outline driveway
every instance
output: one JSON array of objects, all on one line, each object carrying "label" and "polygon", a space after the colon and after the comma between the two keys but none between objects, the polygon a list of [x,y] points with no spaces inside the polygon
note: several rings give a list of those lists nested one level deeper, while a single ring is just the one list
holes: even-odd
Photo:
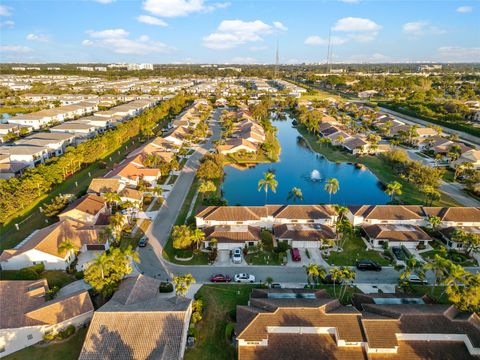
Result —
[{"label": "driveway", "polygon": [[92,288],[89,284],[88,284],[82,279],[81,279],[68,284],[60,289],[56,295],[56,297],[65,297],[70,295],[81,290],[88,290]]}]

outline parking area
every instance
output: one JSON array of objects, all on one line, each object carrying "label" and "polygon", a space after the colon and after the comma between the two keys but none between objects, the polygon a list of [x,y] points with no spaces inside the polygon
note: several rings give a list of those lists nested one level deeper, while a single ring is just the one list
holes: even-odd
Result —
[{"label": "parking area", "polygon": [[247,265],[242,254],[242,262],[237,264],[234,264],[230,256],[230,250],[219,250],[217,254],[217,258],[214,264],[216,266],[243,266]]},{"label": "parking area", "polygon": [[317,264],[323,266],[329,266],[322,258],[320,249],[308,249],[308,257],[306,249],[299,249],[301,260],[299,261],[293,261],[291,255],[290,251],[287,252],[288,262],[286,266],[291,267],[302,267],[310,263]]}]

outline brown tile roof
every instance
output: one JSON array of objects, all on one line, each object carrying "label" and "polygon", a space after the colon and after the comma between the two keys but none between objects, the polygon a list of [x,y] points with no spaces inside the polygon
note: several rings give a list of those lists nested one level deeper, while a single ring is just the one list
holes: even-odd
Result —
[{"label": "brown tile roof", "polygon": [[427,216],[432,216],[434,215],[440,217],[442,221],[465,222],[480,222],[480,208],[470,207],[452,207],[448,208],[434,207],[423,207],[424,210]]},{"label": "brown tile roof", "polygon": [[400,241],[404,242],[413,241],[429,241],[433,239],[419,227],[411,225],[383,224],[376,224],[374,225],[363,225],[362,228],[367,235],[370,239],[379,239],[393,241]]},{"label": "brown tile roof", "polygon": [[121,182],[117,179],[101,178],[96,178],[91,181],[88,190],[89,193],[101,193],[112,192],[117,193],[121,186]]},{"label": "brown tile roof", "polygon": [[26,281],[0,281],[0,329],[13,328],[17,328],[26,326],[47,325],[53,325],[74,317],[93,311],[93,306],[87,291],[79,291],[66,297],[62,297],[46,302],[45,299],[45,294],[48,289],[48,285],[46,279]]},{"label": "brown tile roof", "polygon": [[66,218],[62,219],[58,222],[37,231],[32,234],[29,239],[18,248],[5,251],[0,256],[0,261],[5,261],[12,257],[23,253],[29,250],[33,249],[62,258],[68,254],[60,254],[58,250],[59,246],[64,240],[69,239],[79,248],[85,244],[103,244],[102,236],[103,228],[96,226],[88,226],[81,222]]},{"label": "brown tile roof", "polygon": [[119,289],[109,302],[96,311],[88,331],[79,359],[115,359],[160,359],[171,360],[181,358],[181,347],[185,336],[184,329],[189,320],[189,311],[191,304],[191,300],[175,296],[168,298],[159,295],[158,287],[161,281],[140,275],[124,280]]},{"label": "brown tile roof", "polygon": [[88,194],[71,203],[60,215],[67,215],[65,214],[72,210],[75,210],[86,213],[91,215],[95,215],[101,211],[105,207],[106,201],[103,197],[92,194]]},{"label": "brown tile roof", "polygon": [[110,178],[117,176],[117,175],[126,178],[134,180],[146,176],[152,176],[159,177],[161,174],[159,169],[151,169],[138,166],[133,163],[129,161],[119,166],[114,170],[107,175]]},{"label": "brown tile roof", "polygon": [[368,355],[369,359],[396,360],[423,360],[427,359],[456,360],[480,359],[480,356],[471,356],[463,342],[455,341],[404,341],[398,340],[398,349],[396,354],[389,354],[385,353],[379,354],[372,353]]},{"label": "brown tile roof", "polygon": [[205,228],[206,240],[210,240],[214,238],[220,243],[233,243],[251,241],[260,241],[260,228],[251,226],[236,226],[222,225],[220,226],[213,226]]},{"label": "brown tile roof", "polygon": [[301,220],[314,219],[329,219],[336,214],[334,210],[331,206],[327,205],[286,205],[278,210],[273,216],[276,218],[295,219]]},{"label": "brown tile roof", "polygon": [[321,224],[283,224],[279,225],[273,225],[273,232],[276,238],[281,239],[290,239],[300,241],[319,241],[325,239],[331,239],[335,238],[335,234],[333,230],[328,226]]},{"label": "brown tile roof", "polygon": [[342,145],[348,149],[352,150],[356,149],[368,144],[368,142],[367,142],[362,139],[358,137],[352,137],[344,141]]},{"label": "brown tile roof", "polygon": [[467,233],[471,233],[480,234],[480,226],[469,226],[465,227],[461,226],[450,226],[452,227],[442,228],[438,229],[439,232],[447,238],[448,238],[449,240],[456,230],[462,230]]},{"label": "brown tile roof", "polygon": [[135,189],[127,188],[126,186],[119,194],[119,196],[136,200],[140,200],[143,198],[143,194],[142,192]]},{"label": "brown tile roof", "polygon": [[237,148],[237,147],[244,146],[254,151],[257,151],[257,146],[251,142],[242,138],[233,138],[225,141],[225,144],[219,145],[217,147],[218,151],[220,152]]},{"label": "brown tile roof", "polygon": [[266,216],[266,212],[263,207],[258,207],[262,212],[261,216],[251,209],[255,207],[239,206],[209,206],[195,216],[202,218],[205,220],[224,221],[243,221],[260,220],[260,217]]},{"label": "brown tile roof", "polygon": [[374,219],[383,220],[419,220],[423,218],[422,213],[422,207],[420,206],[387,205],[364,205],[359,207],[355,206],[349,207],[350,211],[356,216],[362,216],[366,220]]}]

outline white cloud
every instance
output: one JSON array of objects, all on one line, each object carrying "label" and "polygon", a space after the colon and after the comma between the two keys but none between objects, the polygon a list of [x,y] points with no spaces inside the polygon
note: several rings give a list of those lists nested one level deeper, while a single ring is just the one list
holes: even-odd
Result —
[{"label": "white cloud", "polygon": [[287,31],[288,29],[284,24],[278,21],[274,21],[273,24],[276,29],[283,31]]},{"label": "white cloud", "polygon": [[164,17],[173,17],[186,16],[192,13],[201,13],[210,12],[218,8],[224,8],[230,5],[230,3],[215,3],[211,5],[206,5],[204,0],[146,0],[143,4],[143,9],[157,16]]},{"label": "white cloud", "polygon": [[[306,38],[304,42],[307,45],[314,45],[312,46],[319,45],[328,45],[329,40],[327,39],[329,38],[323,38],[319,36],[314,35]],[[348,39],[343,37],[336,36],[332,36],[330,39],[332,45],[339,45],[343,44],[348,41]]]},{"label": "white cloud", "polygon": [[403,32],[408,35],[416,37],[426,35],[436,35],[445,33],[446,31],[436,26],[430,24],[430,22],[421,20],[419,21],[411,22],[403,24]]},{"label": "white cloud", "polygon": [[258,52],[263,51],[268,49],[268,47],[266,46],[251,46],[250,48],[249,46],[249,51],[256,52]]},{"label": "white cloud", "polygon": [[372,41],[377,36],[379,31],[382,27],[378,24],[372,20],[365,18],[346,17],[338,20],[333,26],[332,30],[336,32],[342,32],[346,34],[345,36],[350,40],[361,42],[365,42]]},{"label": "white cloud", "polygon": [[371,32],[380,30],[381,26],[371,20],[366,18],[360,18],[348,17],[337,20],[332,30],[336,31],[349,32]]},{"label": "white cloud", "polygon": [[11,20],[7,20],[5,21],[0,21],[0,28],[13,28],[15,24],[15,22]]},{"label": "white cloud", "polygon": [[461,6],[456,9],[456,12],[461,13],[469,13],[473,11],[473,7],[469,6]]},{"label": "white cloud", "polygon": [[31,33],[26,36],[26,40],[33,41],[43,42],[47,42],[49,41],[49,37],[47,35],[41,34],[35,34]]},{"label": "white cloud", "polygon": [[0,5],[0,16],[10,16],[11,14],[10,8],[4,5]]},{"label": "white cloud", "polygon": [[3,46],[0,46],[0,50],[1,52],[10,53],[28,53],[34,51],[30,48],[25,46],[17,45],[7,45]]},{"label": "white cloud", "polygon": [[96,31],[92,31],[90,30],[86,32],[91,38],[82,41],[82,45],[90,47],[96,47],[105,48],[117,54],[132,55],[145,55],[155,53],[169,53],[174,49],[161,42],[151,40],[148,36],[142,35],[136,39],[128,39],[129,33],[123,29],[106,29],[108,30]]},{"label": "white cloud", "polygon": [[147,15],[141,15],[137,17],[137,21],[150,25],[165,27],[169,25],[164,21],[155,17]]},{"label": "white cloud", "polygon": [[203,38],[203,45],[208,48],[215,49],[229,49],[251,42],[263,41],[263,36],[273,33],[275,29],[286,31],[287,28],[280,22],[274,22],[273,25],[269,25],[259,20],[251,21],[251,22],[239,20],[223,20],[220,24],[215,32]]},{"label": "white cloud", "polygon": [[448,62],[477,62],[480,58],[480,47],[470,47],[472,48],[464,47],[445,46],[438,48],[437,53],[435,56],[435,60],[439,61]]}]

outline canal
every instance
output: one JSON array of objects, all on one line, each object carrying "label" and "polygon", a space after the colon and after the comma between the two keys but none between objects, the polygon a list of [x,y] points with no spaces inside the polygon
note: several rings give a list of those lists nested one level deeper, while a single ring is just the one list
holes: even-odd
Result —
[{"label": "canal", "polygon": [[381,184],[373,173],[367,169],[360,169],[352,164],[331,162],[311,150],[293,125],[291,119],[285,120],[274,120],[273,125],[278,128],[277,136],[282,149],[279,163],[260,164],[244,169],[235,168],[231,166],[226,166],[224,183],[222,187],[224,197],[230,205],[265,205],[265,191],[258,191],[258,182],[268,170],[273,172],[278,182],[276,193],[268,192],[267,204],[282,204],[293,203],[293,200],[287,200],[288,194],[292,187],[299,187],[302,191],[304,199],[296,204],[320,204],[329,202],[329,195],[324,189],[325,181],[330,178],[336,178],[339,182],[340,188],[338,192],[332,196],[332,203],[344,205],[379,204],[386,204],[390,199],[384,192]]}]

